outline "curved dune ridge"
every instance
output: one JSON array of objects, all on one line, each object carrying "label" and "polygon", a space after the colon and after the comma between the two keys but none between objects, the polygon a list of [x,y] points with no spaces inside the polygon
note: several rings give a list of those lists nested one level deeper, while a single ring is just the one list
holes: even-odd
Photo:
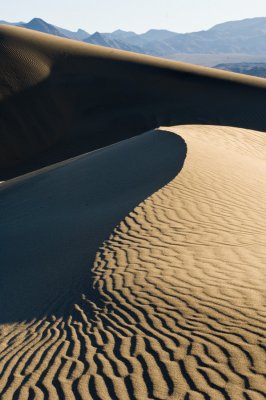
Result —
[{"label": "curved dune ridge", "polygon": [[[179,126],[170,129],[186,140],[188,151],[184,166],[175,179],[136,207],[120,224],[98,250],[90,276],[90,262],[82,271],[77,264],[73,266],[72,275],[63,281],[65,292],[55,294],[51,291],[45,305],[48,314],[24,322],[4,323],[1,328],[0,385],[3,399],[153,399],[265,399],[265,324],[265,222],[266,186],[264,177],[266,136],[262,133],[227,127]],[[84,195],[84,185],[76,185],[65,166],[52,171],[59,183],[66,173],[70,192],[73,187]],[[36,274],[28,277],[36,283],[39,275],[46,280],[47,271],[41,259],[36,258],[33,265]],[[40,177],[44,189],[51,186],[44,172]],[[151,161],[161,156],[161,143],[152,155]],[[59,221],[50,222],[47,229],[50,235]],[[87,239],[86,254],[88,260],[93,249]],[[67,251],[56,237],[54,241],[61,252]],[[68,254],[64,260],[66,272],[71,266]],[[28,241],[37,232],[28,228]],[[86,238],[83,227],[78,236],[80,240]],[[176,158],[180,157],[178,150],[181,142],[176,141]],[[70,298],[75,305],[64,310]],[[8,204],[13,190],[19,190],[15,183],[7,200]],[[140,175],[139,165],[134,165],[135,174]],[[41,192],[37,182],[31,190]],[[167,142],[169,152],[175,142]],[[8,272],[14,282],[14,270]],[[70,252],[77,252],[74,242]],[[84,285],[77,284],[81,276]],[[95,209],[89,207],[88,212],[94,213]],[[24,303],[26,295],[19,300]],[[83,208],[83,217],[88,219]],[[71,201],[66,199],[64,207]],[[100,208],[104,214],[104,203]],[[49,258],[46,263],[49,269]]]},{"label": "curved dune ridge", "polygon": [[62,163],[4,183],[0,189],[0,215],[2,228],[0,232],[1,258],[0,302],[1,306],[0,323],[26,320],[52,313],[57,316],[67,315],[69,307],[79,300],[83,284],[87,290],[91,280],[90,267],[98,248],[109,235],[117,224],[141,201],[175,177],[181,169],[186,155],[186,146],[183,139],[171,133],[152,131]]},{"label": "curved dune ridge", "polygon": [[211,400],[260,400],[265,398],[266,374],[265,246],[266,240],[265,80],[226,73],[80,43],[14,27],[0,27],[0,180],[7,180],[0,185],[0,400]]}]

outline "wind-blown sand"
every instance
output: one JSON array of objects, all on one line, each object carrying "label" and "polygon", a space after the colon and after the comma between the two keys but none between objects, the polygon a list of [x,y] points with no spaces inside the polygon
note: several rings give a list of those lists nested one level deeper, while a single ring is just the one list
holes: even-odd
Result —
[{"label": "wind-blown sand", "polygon": [[[6,75],[2,78],[0,112],[3,135],[1,143],[9,150],[0,154],[3,178],[20,175],[27,170],[35,172],[1,183],[0,192],[0,400],[20,399],[107,399],[182,399],[186,400],[211,399],[265,399],[266,375],[265,245],[266,237],[265,129],[266,124],[263,99],[266,85],[262,79],[250,78],[167,62],[147,57],[101,49],[14,28],[4,28],[5,46],[5,71],[11,68],[8,56],[17,58],[13,50],[16,44],[20,55],[22,44],[48,63],[68,51],[84,52],[83,58],[70,67],[76,72],[75,84],[71,77],[65,97],[76,95],[73,101],[56,98],[56,108],[48,102],[56,94],[62,71],[52,85],[46,69],[24,59],[43,73],[36,72],[15,84],[14,75],[8,87]],[[115,100],[111,111],[105,103],[101,112],[95,111],[80,114],[77,110],[86,97],[89,86],[82,91],[77,82],[90,79],[97,63],[86,73],[96,54],[101,54],[102,71],[111,76],[120,68],[121,82],[129,88],[125,102],[117,82],[98,86],[100,93],[92,91],[100,102],[105,89],[106,97]],[[169,126],[140,134],[164,121]],[[195,123],[202,119],[207,125],[180,125],[183,121]],[[58,133],[56,144],[50,128],[54,122]],[[75,135],[75,127],[83,125],[83,136]],[[20,77],[27,71],[16,62]],[[123,70],[120,57],[127,60],[128,66]],[[69,124],[71,112],[72,126],[66,134],[65,125]],[[154,75],[148,83],[144,70]],[[85,151],[115,143],[91,153]],[[155,91],[151,82],[155,75],[157,87]],[[82,78],[77,73],[85,62]],[[49,163],[60,160],[67,160],[53,166]],[[133,72],[137,82],[130,86]],[[101,127],[96,128],[97,118],[101,118]],[[120,60],[109,70],[114,58]],[[183,96],[185,106],[177,105]],[[65,135],[72,138],[68,145]],[[48,58],[45,46],[51,50]],[[42,165],[47,168],[33,171]]]}]

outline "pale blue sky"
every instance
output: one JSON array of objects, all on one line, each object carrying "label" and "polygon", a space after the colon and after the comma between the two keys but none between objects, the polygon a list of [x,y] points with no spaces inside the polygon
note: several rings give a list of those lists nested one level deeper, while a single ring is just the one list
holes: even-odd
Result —
[{"label": "pale blue sky", "polygon": [[207,29],[216,24],[221,22],[261,16],[266,17],[266,0],[11,0],[10,0],[1,1],[0,14],[0,20],[17,21],[28,21],[34,17],[40,17],[53,24],[70,29],[82,28],[91,33],[97,30],[103,32],[109,32],[117,29],[132,30],[138,33],[144,32],[151,28],[171,30],[177,32],[189,32]]}]

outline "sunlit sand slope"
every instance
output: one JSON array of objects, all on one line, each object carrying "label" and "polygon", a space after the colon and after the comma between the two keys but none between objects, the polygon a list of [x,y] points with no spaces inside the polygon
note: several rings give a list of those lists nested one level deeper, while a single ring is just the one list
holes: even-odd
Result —
[{"label": "sunlit sand slope", "polygon": [[[265,134],[241,129],[207,126],[178,126],[170,129],[186,140],[187,154],[183,168],[171,182],[136,207],[116,228],[94,255],[84,232],[89,213],[96,213],[96,220],[102,217],[96,206],[86,211],[82,207],[83,223],[79,239],[88,265],[72,265],[72,279],[63,280],[65,293],[58,283],[59,299],[53,290],[45,301],[46,314],[36,315],[23,322],[5,320],[1,329],[0,378],[1,400],[16,399],[115,399],[176,399],[195,400],[204,399],[261,400],[265,398],[265,345],[266,318],[265,301],[265,249],[266,231]],[[38,282],[39,276],[45,279],[53,258],[48,252],[32,260],[29,254],[28,265],[34,265],[33,282]],[[49,190],[49,176],[41,173],[33,190],[45,199]],[[66,266],[70,267],[69,255],[76,253],[76,244],[70,243],[65,258],[63,248],[58,253],[57,260],[63,259]],[[25,197],[12,206],[22,221],[26,214],[27,207]],[[84,195],[84,185],[77,186],[66,168],[70,193],[73,187]],[[38,217],[35,229],[21,230],[29,239],[38,234]],[[176,148],[176,161],[180,158],[180,143],[169,142],[169,148]],[[51,235],[55,229],[58,233],[58,220],[54,219],[47,227]],[[128,188],[121,192],[117,189],[112,195],[116,204]],[[73,209],[67,208],[70,200],[65,196],[66,215],[74,214],[77,204]],[[19,180],[7,194],[6,199],[20,188]],[[138,161],[134,166],[136,177],[143,174]],[[107,209],[103,222],[118,211]],[[15,276],[11,265],[6,272],[7,280]],[[104,198],[100,199],[99,210],[104,210]],[[71,308],[69,304],[69,295],[76,304]],[[82,269],[82,285],[77,284]],[[49,210],[55,210],[57,205],[52,202]],[[72,163],[72,167],[81,168],[81,164]],[[60,180],[64,175],[64,169],[60,169]],[[60,246],[60,240],[55,238],[54,244]],[[162,149],[156,148],[158,158]],[[7,227],[13,223],[6,218]],[[44,256],[48,258],[46,270]],[[75,234],[78,239],[79,224]],[[153,152],[152,160],[157,161]]]}]

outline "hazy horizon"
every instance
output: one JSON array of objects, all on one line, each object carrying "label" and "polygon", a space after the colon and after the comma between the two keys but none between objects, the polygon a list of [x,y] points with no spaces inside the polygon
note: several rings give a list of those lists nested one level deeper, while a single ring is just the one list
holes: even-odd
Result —
[{"label": "hazy horizon", "polygon": [[39,1],[28,0],[21,3],[14,1],[2,5],[0,19],[12,22],[27,22],[35,17],[43,19],[49,23],[75,31],[80,28],[92,33],[96,31],[105,32],[111,32],[119,29],[141,33],[145,32],[151,29],[165,29],[182,33],[206,30],[219,23],[257,17],[266,17],[265,0],[255,0],[251,3],[243,5],[242,0],[223,0],[222,4],[217,0],[165,0],[162,4],[161,0],[148,0],[144,3],[140,0],[125,3],[120,0],[102,0],[98,5],[89,0],[76,0],[74,4],[68,0],[60,0],[56,1],[48,0],[44,3]]}]

